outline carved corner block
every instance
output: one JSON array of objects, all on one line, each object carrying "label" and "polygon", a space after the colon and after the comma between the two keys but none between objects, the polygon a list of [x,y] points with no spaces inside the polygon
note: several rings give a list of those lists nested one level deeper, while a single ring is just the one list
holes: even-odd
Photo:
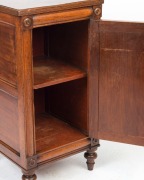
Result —
[{"label": "carved corner block", "polygon": [[22,28],[23,30],[32,29],[33,27],[33,18],[31,17],[23,17],[22,20],[21,24],[22,22]]},{"label": "carved corner block", "polygon": [[37,154],[36,156],[28,157],[27,160],[27,169],[33,169],[37,167]]},{"label": "carved corner block", "polygon": [[92,18],[95,20],[100,20],[100,19],[102,16],[102,6],[94,6],[93,9],[93,13]]}]

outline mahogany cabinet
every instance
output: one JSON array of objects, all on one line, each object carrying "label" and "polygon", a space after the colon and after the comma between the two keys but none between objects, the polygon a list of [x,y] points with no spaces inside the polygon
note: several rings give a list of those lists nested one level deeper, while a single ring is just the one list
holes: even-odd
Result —
[{"label": "mahogany cabinet", "polygon": [[0,115],[0,151],[7,157],[22,168],[23,173],[22,180],[36,180],[35,170],[39,167],[57,160],[84,151],[88,151],[84,154],[87,159],[88,169],[92,171],[94,164],[94,159],[97,157],[95,151],[99,145],[94,127],[97,125],[98,105],[98,72],[99,42],[98,23],[102,13],[102,6],[103,0],[62,0],[52,1],[48,0],[43,3],[40,1],[32,2],[13,0],[11,4],[9,1],[2,1],[0,7]]},{"label": "mahogany cabinet", "polygon": [[97,155],[95,151],[99,145],[99,139],[109,140],[140,145],[144,145],[144,122],[143,118],[144,104],[144,24],[140,23],[100,21],[102,13],[102,8],[103,0],[77,0],[61,1],[57,0],[52,2],[48,0],[43,4],[36,2],[27,4],[25,0],[21,2],[17,0],[10,3],[6,0],[0,6],[0,116],[0,152],[19,166],[23,172],[22,180],[36,180],[35,170],[40,167],[52,162],[86,150],[85,156],[87,160],[88,169],[92,171]]}]

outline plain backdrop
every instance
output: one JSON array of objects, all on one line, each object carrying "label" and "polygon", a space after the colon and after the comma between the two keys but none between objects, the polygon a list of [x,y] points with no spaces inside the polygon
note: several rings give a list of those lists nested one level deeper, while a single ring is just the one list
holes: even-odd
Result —
[{"label": "plain backdrop", "polygon": [[144,0],[105,0],[105,2],[103,6],[103,15],[102,19],[124,21],[131,21],[140,22],[144,22]]},{"label": "plain backdrop", "polygon": [[[101,146],[98,150],[98,158],[96,161],[95,169],[91,172],[86,169],[86,165],[85,160],[82,153],[59,161],[47,166],[46,168],[41,169],[37,171],[38,180],[144,180],[144,148],[140,146],[136,146],[106,141],[101,141]],[[103,18],[101,19],[112,20],[129,21],[144,22],[144,0],[105,0],[105,3],[103,7]],[[4,157],[4,156],[0,155],[0,180],[20,180],[22,174],[19,168]]]},{"label": "plain backdrop", "polygon": [[[86,161],[84,157],[83,158],[83,153],[78,154],[69,158],[64,159],[51,164],[44,168],[37,171],[38,180],[144,180],[144,147],[136,146],[105,141],[101,141],[101,147],[97,150],[98,156],[96,162],[94,171],[88,171],[86,165]],[[0,155],[0,180],[21,180],[21,176],[22,174],[20,169],[15,165],[4,157]]]}]

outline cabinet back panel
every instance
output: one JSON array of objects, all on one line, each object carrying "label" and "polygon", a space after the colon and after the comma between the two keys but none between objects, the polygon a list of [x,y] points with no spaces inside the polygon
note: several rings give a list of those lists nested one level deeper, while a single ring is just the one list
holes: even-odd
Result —
[{"label": "cabinet back panel", "polygon": [[43,88],[41,89],[35,90],[34,93],[34,102],[35,114],[44,113],[45,111],[45,98],[46,100],[45,93],[45,88]]},{"label": "cabinet back panel", "polygon": [[16,85],[17,80],[16,73],[16,60],[15,43],[15,26],[0,21],[0,79],[4,80],[11,84]]},{"label": "cabinet back panel", "polygon": [[18,152],[20,152],[19,141],[19,129],[18,114],[17,109],[18,111],[17,99],[16,99],[9,95],[4,92],[0,91],[0,140]]},{"label": "cabinet back panel", "polygon": [[99,138],[105,139],[116,140],[124,142],[139,144],[144,143],[144,114],[143,116],[144,108],[144,25],[136,23],[108,22],[101,22],[100,27],[100,68],[99,91]]},{"label": "cabinet back panel", "polygon": [[49,92],[49,96],[47,96],[47,103],[49,99],[49,103],[47,108],[47,112],[49,110],[50,113],[69,123],[87,134],[88,130],[88,125],[87,98],[87,84],[86,79],[80,79],[82,80],[78,80],[70,82],[57,85],[50,87]]},{"label": "cabinet back panel", "polygon": [[50,46],[50,51],[49,49],[50,56],[57,58],[61,60],[64,60],[73,64],[82,69],[87,70],[87,66],[88,60],[87,61],[88,53],[88,21],[82,21],[80,22],[76,22],[52,26],[50,30],[50,36],[49,34],[50,40],[49,44]]},{"label": "cabinet back panel", "polygon": [[33,42],[33,54],[34,58],[36,56],[43,56],[44,55],[44,51],[45,39],[45,28],[35,28],[37,29],[33,29],[33,38],[32,36]]},{"label": "cabinet back panel", "polygon": [[88,21],[80,21],[82,22],[77,21],[79,22],[74,22],[70,23],[55,25],[44,27],[37,28],[33,29],[33,55],[34,57],[39,56],[45,56],[56,59],[57,60],[65,61],[78,67],[86,71],[88,66],[88,29],[89,25]]}]

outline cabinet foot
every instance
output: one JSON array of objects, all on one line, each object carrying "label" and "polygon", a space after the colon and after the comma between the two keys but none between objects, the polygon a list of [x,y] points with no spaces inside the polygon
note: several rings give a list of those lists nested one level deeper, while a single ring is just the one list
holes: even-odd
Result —
[{"label": "cabinet foot", "polygon": [[99,144],[95,145],[97,146],[92,147],[91,146],[89,150],[87,150],[87,151],[84,155],[84,156],[87,160],[86,164],[87,163],[88,170],[92,171],[94,169],[95,161],[96,157],[97,159],[97,153],[95,152],[99,146]]},{"label": "cabinet foot", "polygon": [[36,180],[37,178],[37,176],[36,176],[34,171],[28,172],[23,171],[23,173],[22,180]]},{"label": "cabinet foot", "polygon": [[22,180],[36,180],[37,179],[36,175],[30,175],[26,176],[28,175],[23,175],[22,178]]}]

